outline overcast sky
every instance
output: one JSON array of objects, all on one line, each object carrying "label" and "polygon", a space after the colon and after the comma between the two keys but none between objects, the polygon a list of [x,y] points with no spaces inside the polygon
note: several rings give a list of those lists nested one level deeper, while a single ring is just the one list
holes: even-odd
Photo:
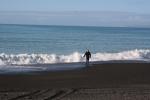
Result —
[{"label": "overcast sky", "polygon": [[36,24],[57,25],[75,25],[94,26],[125,26],[150,27],[150,0],[0,0],[0,24]]}]

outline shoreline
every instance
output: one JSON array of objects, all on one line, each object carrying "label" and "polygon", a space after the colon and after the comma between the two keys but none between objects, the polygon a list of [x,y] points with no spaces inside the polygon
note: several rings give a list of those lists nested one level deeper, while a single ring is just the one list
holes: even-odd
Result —
[{"label": "shoreline", "polygon": [[[37,64],[24,64],[16,65],[18,64],[6,65],[1,65],[0,67],[3,67],[0,69],[1,73],[0,71],[0,76],[3,75],[18,75],[16,74],[22,75],[35,74],[35,75],[37,74],[53,72],[58,72],[69,71],[73,71],[87,68],[89,66],[86,66],[85,62],[73,62],[71,63],[53,63]],[[97,65],[97,66],[102,65],[102,66],[106,64],[139,64],[137,63],[142,64],[150,64],[150,61],[142,60],[110,60],[108,61],[90,61],[89,67],[91,67]]]},{"label": "shoreline", "polygon": [[48,88],[46,87],[53,88],[58,88],[56,87],[65,88],[69,87],[72,88],[83,88],[81,87],[88,88],[96,88],[104,86],[123,85],[145,84],[149,85],[150,83],[150,78],[149,80],[150,72],[149,74],[150,68],[150,63],[105,63],[101,64],[98,64],[92,65],[88,67],[72,70],[56,71],[44,71],[28,74],[1,74],[0,77],[0,89],[9,87],[12,88],[25,88],[23,87],[29,88],[33,87],[34,88],[43,87]]},{"label": "shoreline", "polygon": [[97,64],[84,68],[76,70],[69,70],[53,72],[40,72],[37,74],[14,74],[0,75],[0,99],[5,100],[57,100],[55,99],[62,100],[98,100],[102,99],[117,100],[123,100],[126,98],[131,98],[131,100],[138,100],[136,99],[145,100],[149,100],[146,98],[150,98],[150,77],[149,79],[150,73],[150,63],[105,63],[101,64]]}]

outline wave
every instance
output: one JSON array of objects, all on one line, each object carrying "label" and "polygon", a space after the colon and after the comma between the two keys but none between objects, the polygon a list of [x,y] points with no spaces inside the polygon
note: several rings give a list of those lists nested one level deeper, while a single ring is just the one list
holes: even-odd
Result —
[{"label": "wave", "polygon": [[[68,55],[64,55],[48,54],[9,54],[1,53],[0,56],[0,65],[17,65],[34,64],[44,64],[61,63],[68,63],[77,62],[81,62],[85,61],[85,58],[83,58],[83,54],[78,52],[74,52],[74,53]],[[126,51],[115,53],[98,53],[92,54],[91,62],[92,61],[101,61],[118,60],[146,60],[150,61],[150,49],[145,49],[137,50],[138,49],[134,50]]]}]

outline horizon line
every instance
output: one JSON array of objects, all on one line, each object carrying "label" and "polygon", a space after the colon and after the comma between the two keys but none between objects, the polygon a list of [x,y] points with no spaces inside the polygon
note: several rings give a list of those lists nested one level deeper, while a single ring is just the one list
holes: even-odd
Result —
[{"label": "horizon line", "polygon": [[14,25],[18,26],[16,25],[20,26],[18,25],[23,26],[55,26],[62,27],[60,26],[65,27],[98,27],[111,28],[148,28],[149,30],[150,27],[140,27],[136,26],[138,27],[134,26],[101,26],[87,25],[88,26],[84,25],[60,25],[62,24],[58,25],[44,24],[9,24],[5,23],[7,24],[3,23],[0,23],[0,25]]},{"label": "horizon line", "polygon": [[76,12],[92,12],[90,13],[95,12],[93,13],[99,12],[104,13],[105,12],[110,13],[108,12],[115,13],[128,13],[132,14],[130,13],[137,14],[143,14],[150,15],[150,13],[144,13],[138,12],[126,11],[122,11],[108,10],[65,10],[59,11],[61,10],[49,11],[44,11],[40,10],[42,11],[30,10],[31,11],[27,10],[0,10],[0,12],[13,12],[18,13],[16,12],[20,13],[21,12],[28,13],[37,12],[46,13],[50,12],[48,13],[55,13],[53,12],[58,13],[62,12],[60,13],[65,12],[69,12],[67,13]]}]

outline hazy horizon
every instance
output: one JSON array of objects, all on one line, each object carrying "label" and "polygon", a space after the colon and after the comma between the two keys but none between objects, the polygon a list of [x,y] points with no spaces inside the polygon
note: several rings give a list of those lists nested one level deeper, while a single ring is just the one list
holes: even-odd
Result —
[{"label": "hazy horizon", "polygon": [[95,26],[114,27],[150,27],[150,14],[142,14],[127,12],[108,11],[52,11],[48,12],[40,11],[0,11],[0,24],[20,24],[39,25],[54,25],[79,26]]},{"label": "hazy horizon", "polygon": [[0,3],[0,24],[23,24],[44,25],[52,25],[83,26],[94,26],[115,27],[150,27],[150,10],[149,12],[150,6],[149,8],[150,1],[146,0],[145,1],[141,0],[128,0],[124,1],[118,0],[88,0],[84,1],[76,0],[77,1],[69,0],[58,1],[56,0],[44,0],[46,1],[38,0],[12,0],[14,1],[6,0],[1,0]]}]

